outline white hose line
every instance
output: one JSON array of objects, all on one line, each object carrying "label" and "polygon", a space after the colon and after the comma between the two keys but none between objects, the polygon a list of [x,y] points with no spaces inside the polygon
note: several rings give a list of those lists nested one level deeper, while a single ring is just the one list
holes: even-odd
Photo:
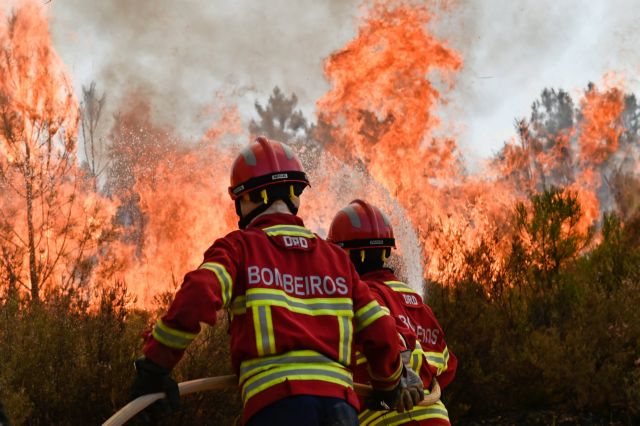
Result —
[{"label": "white hose line", "polygon": [[[234,375],[227,375],[221,376],[205,378],[179,383],[179,389],[180,395],[185,395],[210,390],[218,390],[238,387],[238,378]],[[108,419],[102,426],[121,426],[147,407],[156,401],[165,397],[166,393],[155,393],[141,396],[130,402]],[[430,395],[425,395],[425,399],[418,404],[422,406],[428,406],[437,402],[441,395],[441,390],[435,378]],[[364,397],[370,396],[372,392],[372,388],[368,385],[355,383],[354,388],[357,394]]]}]

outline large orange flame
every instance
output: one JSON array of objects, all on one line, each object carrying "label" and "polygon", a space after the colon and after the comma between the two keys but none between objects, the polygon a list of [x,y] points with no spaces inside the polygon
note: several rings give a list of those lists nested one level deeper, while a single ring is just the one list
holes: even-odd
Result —
[{"label": "large orange flame", "polygon": [[[334,213],[354,198],[366,198],[390,214],[398,238],[402,259],[395,259],[402,275],[418,288],[424,277],[451,284],[462,274],[468,254],[482,245],[485,256],[493,257],[492,270],[476,272],[496,274],[509,247],[513,207],[534,193],[555,185],[577,193],[584,212],[578,227],[584,233],[597,223],[603,210],[611,207],[604,195],[609,174],[630,156],[625,155],[624,98],[620,82],[607,77],[601,88],[590,87],[578,104],[579,119],[554,134],[547,134],[526,119],[520,122],[517,134],[484,171],[469,175],[454,139],[434,136],[439,122],[435,110],[445,98],[464,62],[456,51],[430,32],[429,24],[437,17],[432,2],[378,0],[365,4],[357,36],[325,61],[325,74],[332,88],[317,102],[318,124],[326,150],[302,152],[313,186],[304,193],[300,214],[311,228],[324,234]],[[153,122],[150,106],[142,94],[132,92],[111,133],[111,175],[106,187],[109,198],[96,192],[78,166],[75,151],[78,105],[60,61],[51,46],[46,20],[38,3],[28,0],[18,2],[15,19],[0,18],[0,44],[4,54],[0,64],[0,111],[20,134],[0,132],[0,212],[0,275],[27,289],[34,269],[36,278],[48,277],[49,286],[73,282],[87,288],[122,277],[142,305],[148,306],[155,295],[179,283],[183,274],[196,266],[212,241],[235,228],[236,219],[227,192],[229,168],[240,143],[249,141],[241,132],[237,111],[219,98],[212,104],[216,118],[197,144],[179,139],[172,126]],[[47,214],[32,215],[30,226],[24,197],[27,180],[36,194],[29,209]],[[631,167],[635,174],[640,173],[637,160]],[[113,223],[120,224],[119,233],[113,233]],[[38,234],[30,246],[30,232]]]},{"label": "large orange flame", "polygon": [[112,203],[92,191],[92,186],[76,165],[76,142],[78,107],[70,82],[60,59],[52,48],[47,21],[40,4],[34,1],[25,1],[20,3],[14,14],[7,16],[0,10],[0,119],[0,192],[0,282],[9,284],[9,291],[30,290],[32,299],[39,299],[42,293],[55,286],[82,291],[91,280],[93,273],[102,269],[94,264],[100,257],[99,249],[108,238],[111,217],[114,211]]}]

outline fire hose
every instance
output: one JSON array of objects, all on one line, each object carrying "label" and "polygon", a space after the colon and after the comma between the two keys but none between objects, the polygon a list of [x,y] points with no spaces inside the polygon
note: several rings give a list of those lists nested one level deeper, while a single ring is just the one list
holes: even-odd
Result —
[{"label": "fire hose", "polygon": [[[238,378],[234,375],[226,375],[199,379],[178,383],[180,395],[185,395],[210,390],[219,390],[236,387],[238,383]],[[120,426],[132,418],[138,413],[156,401],[166,397],[166,393],[156,393],[141,396],[130,402],[106,421],[102,426]],[[434,404],[440,399],[441,391],[437,381],[434,379],[430,393],[418,404],[421,406],[428,406]],[[363,397],[367,397],[371,395],[374,390],[368,385],[355,383],[354,388],[357,394]]]}]

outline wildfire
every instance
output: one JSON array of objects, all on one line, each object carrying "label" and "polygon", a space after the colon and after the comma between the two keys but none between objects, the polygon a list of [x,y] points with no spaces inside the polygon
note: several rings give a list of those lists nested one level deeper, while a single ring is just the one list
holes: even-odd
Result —
[{"label": "wildfire", "polygon": [[89,280],[88,272],[107,233],[113,211],[111,203],[89,190],[89,178],[84,176],[75,162],[78,107],[69,79],[65,72],[60,59],[52,48],[47,21],[39,4],[31,1],[25,1],[10,18],[0,11],[0,47],[2,51],[0,62],[0,118],[3,124],[0,130],[0,244],[0,282],[8,284],[7,292],[29,291],[33,299],[40,299],[40,293],[56,286],[65,289],[84,286]]},{"label": "wildfire", "polygon": [[[509,247],[513,207],[537,192],[555,185],[576,193],[584,213],[577,227],[584,233],[597,223],[603,210],[612,208],[607,182],[628,163],[630,146],[625,125],[625,97],[616,82],[590,87],[575,109],[567,103],[567,121],[555,132],[546,131],[539,116],[520,122],[517,134],[486,169],[476,175],[467,172],[454,139],[433,136],[439,122],[434,110],[445,98],[463,64],[460,54],[429,32],[429,23],[436,18],[432,5],[418,2],[382,0],[366,5],[356,37],[325,60],[325,74],[332,88],[317,102],[318,128],[324,131],[324,151],[302,155],[313,185],[303,196],[301,214],[309,227],[324,234],[334,213],[352,199],[365,197],[391,215],[403,260],[395,259],[402,273],[417,288],[424,278],[453,284],[463,270],[467,254],[481,246],[496,260],[488,273],[495,273]],[[237,112],[219,97],[214,104],[215,121],[197,144],[179,140],[171,126],[152,122],[149,103],[139,93],[130,93],[129,105],[116,119],[110,135],[110,173],[103,192],[96,189],[100,177],[83,172],[76,158],[77,102],[59,58],[52,49],[46,19],[38,2],[22,1],[13,20],[0,16],[0,44],[4,52],[0,65],[3,78],[0,82],[0,113],[11,125],[0,132],[0,281],[33,292],[34,285],[92,287],[123,279],[142,305],[150,305],[154,295],[180,283],[184,273],[197,266],[205,249],[217,238],[236,228],[236,218],[227,191],[229,169],[240,142],[250,140],[241,131]],[[446,84],[434,85],[436,76]],[[639,173],[637,161],[630,168]]]}]

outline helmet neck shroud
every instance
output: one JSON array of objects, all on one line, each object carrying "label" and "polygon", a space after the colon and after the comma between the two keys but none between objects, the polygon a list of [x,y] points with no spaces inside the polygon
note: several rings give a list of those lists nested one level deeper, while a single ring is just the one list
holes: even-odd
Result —
[{"label": "helmet neck shroud", "polygon": [[276,200],[282,200],[287,206],[292,215],[296,215],[298,211],[298,207],[293,202],[294,198],[300,196],[306,185],[299,183],[282,183],[255,190],[248,193],[249,200],[255,203],[260,203],[257,207],[243,217],[241,209],[241,198],[235,199],[235,204],[236,212],[240,219],[238,225],[240,229],[244,229],[259,215],[265,212]]},{"label": "helmet neck shroud", "polygon": [[373,271],[383,269],[385,261],[390,255],[391,252],[391,248],[386,247],[384,248],[354,249],[349,251],[349,256],[358,274],[361,275]]}]

